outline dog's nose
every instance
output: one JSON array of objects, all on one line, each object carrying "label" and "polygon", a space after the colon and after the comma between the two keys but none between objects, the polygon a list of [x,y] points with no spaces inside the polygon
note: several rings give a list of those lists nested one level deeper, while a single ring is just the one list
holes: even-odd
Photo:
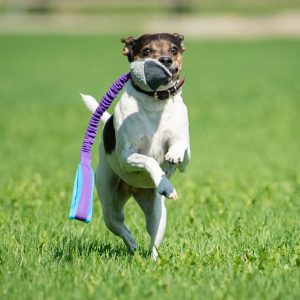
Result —
[{"label": "dog's nose", "polygon": [[173,62],[171,57],[167,56],[163,56],[159,58],[159,62],[160,62],[167,67],[171,66],[172,62]]}]

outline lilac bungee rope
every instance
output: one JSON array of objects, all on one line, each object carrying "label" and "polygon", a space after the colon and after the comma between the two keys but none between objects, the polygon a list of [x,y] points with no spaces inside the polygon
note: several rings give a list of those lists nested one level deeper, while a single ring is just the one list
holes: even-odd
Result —
[{"label": "lilac bungee rope", "polygon": [[91,165],[91,148],[94,143],[97,132],[99,122],[104,112],[109,108],[113,101],[129,79],[131,78],[131,73],[127,73],[122,75],[116,80],[102,99],[92,116],[86,130],[83,143],[81,149],[81,160],[77,170],[74,184],[71,207],[69,217],[71,219],[77,219],[88,223],[91,219],[92,213],[93,193],[94,185],[94,174]]}]

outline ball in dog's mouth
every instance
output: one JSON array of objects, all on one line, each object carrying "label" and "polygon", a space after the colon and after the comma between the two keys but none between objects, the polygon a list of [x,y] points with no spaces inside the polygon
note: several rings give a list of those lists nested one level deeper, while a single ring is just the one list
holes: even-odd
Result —
[{"label": "ball in dog's mouth", "polygon": [[[142,89],[148,91],[155,91],[160,87],[169,84],[172,80],[173,75],[170,69],[166,67],[158,61],[154,59],[148,59],[135,61],[131,63],[131,72],[132,78],[137,85]],[[173,72],[177,69],[176,68],[172,68]]]}]

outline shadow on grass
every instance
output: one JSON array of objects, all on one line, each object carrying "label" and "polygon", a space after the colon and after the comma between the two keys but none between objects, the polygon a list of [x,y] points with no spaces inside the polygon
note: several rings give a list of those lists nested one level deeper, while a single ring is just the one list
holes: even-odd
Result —
[{"label": "shadow on grass", "polygon": [[65,236],[60,239],[57,244],[53,245],[51,251],[52,256],[54,260],[70,262],[81,257],[88,257],[92,256],[96,254],[104,258],[112,258],[128,256],[128,252],[125,246],[118,244],[104,243],[103,241],[95,240],[91,240],[81,239],[78,237],[67,237]]},{"label": "shadow on grass", "polygon": [[[50,247],[50,253],[54,260],[60,261],[71,262],[75,260],[75,259],[94,256],[95,254],[100,256],[102,258],[115,258],[128,257],[133,256],[127,250],[126,246],[120,243],[113,244],[104,242],[97,239],[95,240],[91,240],[81,239],[80,237],[72,236],[64,236],[55,244]],[[149,256],[149,252],[144,249],[140,249],[139,254],[140,255],[145,258]]]}]

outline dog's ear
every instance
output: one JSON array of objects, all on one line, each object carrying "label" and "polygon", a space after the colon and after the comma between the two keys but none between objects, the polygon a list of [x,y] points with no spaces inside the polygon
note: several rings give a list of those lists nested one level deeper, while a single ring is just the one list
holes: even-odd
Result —
[{"label": "dog's ear", "polygon": [[121,42],[125,44],[124,48],[123,49],[123,55],[127,57],[130,63],[131,62],[134,60],[134,53],[133,49],[136,41],[136,38],[132,37],[128,37],[126,38],[121,38]]},{"label": "dog's ear", "polygon": [[180,34],[176,33],[173,34],[173,35],[178,41],[181,48],[181,52],[184,52],[186,49],[183,42],[184,38],[184,36]]}]

